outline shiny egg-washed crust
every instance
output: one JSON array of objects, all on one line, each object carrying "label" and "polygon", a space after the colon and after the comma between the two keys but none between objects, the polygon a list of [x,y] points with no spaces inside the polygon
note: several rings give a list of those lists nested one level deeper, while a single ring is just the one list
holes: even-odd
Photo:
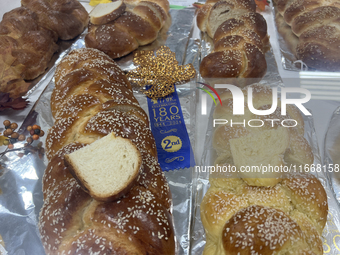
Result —
[{"label": "shiny egg-washed crust", "polygon": [[132,88],[130,84],[124,73],[118,66],[109,56],[102,52],[96,49],[88,48],[83,48],[76,51],[71,51],[58,65],[55,72],[55,84],[57,88],[62,81],[68,77],[67,74],[80,69],[80,70],[93,71],[93,75],[97,77],[118,82],[123,82],[128,88]]},{"label": "shiny egg-washed crust", "polygon": [[201,204],[201,219],[206,232],[207,242],[203,254],[226,254],[275,254],[319,254],[323,254],[323,246],[321,238],[321,234],[327,220],[328,206],[326,193],[320,181],[310,175],[301,175],[283,180],[273,187],[255,187],[247,185],[242,179],[234,179],[226,177],[211,175],[210,180],[211,186],[207,192]]},{"label": "shiny egg-washed crust", "polygon": [[[149,127],[148,117],[133,96],[130,86],[125,77],[112,60],[97,50],[88,48],[73,51],[59,63],[55,77],[56,85],[52,96],[56,120],[55,124],[48,132],[46,142],[46,154],[49,161],[43,179],[44,204],[40,214],[39,223],[39,228],[43,245],[47,254],[175,254],[174,232],[171,213],[172,209],[171,194],[166,180],[157,160],[157,153],[154,139]],[[65,163],[64,156],[97,140],[112,132],[117,136],[129,139],[136,145],[142,156],[142,167],[134,186],[121,198],[112,202],[100,202],[91,197],[71,174]],[[107,66],[112,66],[113,70],[106,70]],[[99,64],[103,63],[103,71]]]},{"label": "shiny egg-washed crust", "polygon": [[207,33],[213,39],[214,43],[213,51],[202,60],[200,67],[200,72],[203,78],[208,82],[212,84],[223,83],[230,83],[235,84],[241,87],[259,81],[265,74],[267,69],[267,65],[264,53],[268,50],[269,38],[267,34],[267,25],[265,19],[259,14],[255,12],[256,7],[254,1],[247,0],[239,1],[230,0],[226,1],[207,1],[198,12],[197,17],[197,23],[200,30]]},{"label": "shiny egg-washed crust", "polygon": [[72,39],[81,34],[87,25],[89,20],[89,16],[82,4],[75,0],[22,0],[21,2],[22,6],[27,8],[36,13],[37,13],[39,20],[39,24],[43,27],[56,33],[58,37],[63,40],[68,40]]},{"label": "shiny egg-washed crust", "polygon": [[171,216],[171,194],[164,175],[155,157],[145,153],[143,160],[143,168],[136,184],[127,195],[117,201],[104,203],[96,201],[83,190],[69,172],[64,163],[64,155],[86,145],[75,142],[64,147],[53,157],[47,167],[43,180],[44,205],[40,214],[39,227],[44,247],[47,254],[62,254],[70,251],[70,254],[96,254],[99,250],[110,254],[114,251],[120,254],[174,254],[174,240]]},{"label": "shiny egg-washed crust", "polygon": [[[340,20],[340,2],[336,0],[327,1],[325,0],[320,1],[312,0],[296,0],[292,1],[286,0],[274,0],[277,10],[281,15],[286,23],[286,24],[290,26],[291,30],[298,38],[298,43],[293,52],[298,60],[302,60],[309,67],[323,71],[340,71],[340,56],[339,52],[340,42],[339,38],[340,34],[339,28]],[[292,36],[285,32],[283,35],[288,44],[292,44],[288,41],[292,40]]]},{"label": "shiny egg-washed crust", "polygon": [[141,153],[149,153],[154,156],[157,156],[157,152],[153,136],[149,128],[138,116],[123,112],[116,109],[99,111],[100,112],[93,111],[90,107],[87,111],[83,111],[74,117],[66,117],[58,120],[52,128],[48,132],[46,140],[46,155],[48,159],[51,159],[59,149],[68,144],[74,142],[91,143],[100,138],[113,132],[118,136],[129,139],[137,146]]},{"label": "shiny egg-washed crust", "polygon": [[104,24],[98,25],[90,24],[89,27],[88,33],[85,38],[86,47],[99,49],[107,54],[112,58],[120,58],[130,53],[140,46],[149,44],[156,40],[159,32],[164,25],[168,17],[169,8],[169,4],[167,0],[162,0],[142,1],[124,1],[126,8],[125,12],[121,14],[118,18]]},{"label": "shiny egg-washed crust", "polygon": [[44,73],[50,62],[53,55],[59,48],[56,43],[58,39],[67,40],[72,39],[80,34],[88,24],[88,14],[84,7],[76,0],[23,0],[20,7],[5,13],[0,24],[0,65],[7,70],[2,76],[0,80],[0,91],[7,93],[13,98],[21,96],[29,89],[29,83],[25,83],[25,80],[32,80]]},{"label": "shiny egg-washed crust", "polygon": [[[0,23],[0,38],[4,36],[11,38],[12,42],[12,56],[15,57],[17,62],[25,66],[25,68],[22,73],[22,77],[27,80],[33,79],[43,72],[46,68],[55,51],[57,51],[58,47],[56,43],[57,39],[51,31],[44,28],[39,25],[38,15],[27,8],[23,7],[19,7],[9,12],[4,14],[3,19]],[[0,43],[2,50],[5,45]]]}]

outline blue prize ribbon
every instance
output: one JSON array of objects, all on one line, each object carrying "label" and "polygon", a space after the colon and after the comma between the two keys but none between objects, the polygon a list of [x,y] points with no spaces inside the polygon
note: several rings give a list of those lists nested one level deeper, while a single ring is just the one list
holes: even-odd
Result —
[{"label": "blue prize ribbon", "polygon": [[153,133],[156,143],[158,156],[158,160],[163,171],[167,171],[182,168],[187,168],[195,165],[194,158],[187,130],[185,124],[178,96],[175,88],[175,92],[163,98],[153,99],[147,98],[152,133]]}]

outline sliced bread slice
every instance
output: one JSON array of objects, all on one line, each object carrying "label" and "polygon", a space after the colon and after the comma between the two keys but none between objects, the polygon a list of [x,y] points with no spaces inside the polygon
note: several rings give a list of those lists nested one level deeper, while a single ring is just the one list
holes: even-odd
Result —
[{"label": "sliced bread slice", "polygon": [[136,146],[128,139],[120,137],[115,137],[114,133],[110,133],[110,134],[98,140],[87,146],[75,151],[70,154],[65,155],[65,163],[69,170],[76,179],[82,188],[98,201],[112,201],[121,197],[127,193],[135,183],[139,174],[142,164],[142,158],[140,153]]},{"label": "sliced bread slice", "polygon": [[90,17],[90,22],[95,25],[102,25],[114,20],[119,17],[119,16],[125,12],[126,6],[124,2],[120,0],[112,2],[100,4],[95,7],[91,12],[89,15]]}]

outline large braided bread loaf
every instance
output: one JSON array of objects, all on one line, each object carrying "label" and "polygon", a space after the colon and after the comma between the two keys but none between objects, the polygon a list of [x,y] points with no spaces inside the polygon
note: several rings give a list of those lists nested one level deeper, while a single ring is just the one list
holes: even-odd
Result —
[{"label": "large braided bread loaf", "polygon": [[[295,0],[275,0],[277,11],[282,15],[284,22],[290,26],[293,33],[298,37],[298,41],[295,52],[297,59],[302,60],[308,66],[319,70],[330,71],[340,71],[340,55],[339,53],[340,41],[339,37],[340,33],[339,27],[340,21],[340,2],[335,0],[329,1]],[[290,41],[293,36],[291,36],[286,39]],[[276,20],[280,22],[280,18]]]},{"label": "large braided bread loaf", "polygon": [[265,19],[259,14],[255,12],[256,8],[256,3],[252,0],[243,0],[239,1],[233,0],[208,0],[197,13],[197,23],[200,30],[207,33],[213,40],[214,47],[212,52],[203,59],[200,68],[200,72],[203,78],[248,78],[252,80],[248,84],[255,82],[262,78],[266,74],[267,67],[264,53],[265,53],[268,42],[267,29],[267,25]]},{"label": "large braided bread loaf", "polygon": [[44,72],[53,55],[59,49],[56,43],[58,39],[67,40],[74,38],[82,32],[87,25],[88,21],[88,14],[84,7],[76,0],[21,0],[22,7],[17,8],[5,14],[0,24],[0,64],[2,69],[6,70],[0,78],[0,92],[10,92],[11,97],[16,97],[27,91],[27,85],[23,80],[31,80],[37,77]]},{"label": "large braided bread loaf", "polygon": [[168,17],[169,8],[169,4],[167,0],[150,0],[146,1],[136,0],[124,0],[123,3],[125,10],[122,14],[116,15],[114,19],[106,23],[98,25],[90,24],[89,27],[89,32],[85,38],[86,46],[89,47],[98,49],[106,53],[112,58],[119,58],[124,56],[141,46],[149,44],[157,39],[158,33],[165,23]]},{"label": "large braided bread loaf", "polygon": [[[287,115],[282,116],[280,106],[272,114],[262,115],[254,115],[245,104],[245,115],[233,116],[233,101],[231,93],[221,94],[222,104],[215,108],[214,119],[227,119],[229,123],[218,125],[214,131],[212,144],[217,154],[217,159],[215,163],[222,167],[235,166],[239,173],[231,171],[223,171],[211,173],[209,181],[211,185],[201,204],[201,219],[205,229],[207,242],[203,254],[291,254],[310,255],[323,254],[323,247],[321,235],[327,220],[328,206],[326,193],[320,181],[311,175],[299,172],[305,165],[309,167],[313,162],[313,154],[310,146],[304,136],[304,122],[299,110],[294,106],[287,106]],[[273,101],[271,88],[256,84],[250,86],[252,90],[252,100],[254,108],[262,111],[270,109]],[[288,169],[297,169],[298,174],[292,170],[290,174],[282,175],[287,171],[282,169],[283,165]],[[248,98],[251,93],[244,88],[243,92]],[[294,124],[289,122],[293,120]]]},{"label": "large braided bread loaf", "polygon": [[[105,54],[97,50],[88,48],[73,51],[58,65],[55,76],[55,87],[51,101],[52,109],[56,122],[47,135],[46,146],[47,156],[50,161],[44,174],[43,181],[44,204],[41,212],[39,226],[43,244],[47,254],[175,254],[174,234],[171,215],[171,196],[168,184],[158,163],[155,142],[148,126],[148,118],[133,95],[128,81],[117,65]],[[112,132],[117,136],[129,139],[136,145],[142,156],[142,169],[136,183],[126,195],[114,202],[100,202],[94,199],[84,191],[70,173],[64,162],[64,156]]]}]

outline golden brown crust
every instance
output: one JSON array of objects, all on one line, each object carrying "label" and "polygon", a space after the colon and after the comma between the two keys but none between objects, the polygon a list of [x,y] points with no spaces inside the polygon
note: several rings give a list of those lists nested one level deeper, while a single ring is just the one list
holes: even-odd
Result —
[{"label": "golden brown crust", "polygon": [[[96,251],[98,244],[104,245],[105,249],[121,251],[123,255],[133,251],[155,254],[162,250],[169,253],[165,254],[174,254],[174,240],[170,214],[171,204],[171,197],[169,187],[156,159],[150,155],[143,155],[143,171],[138,178],[136,186],[124,197],[114,202],[106,203],[94,200],[85,192],[81,188],[64,165],[63,155],[79,148],[84,145],[70,145],[65,147],[51,160],[49,165],[53,166],[44,177],[44,188],[45,201],[40,217],[39,227],[45,249],[51,254],[55,254],[54,250],[71,252],[71,254],[79,254],[83,249]],[[87,239],[81,247],[77,241]],[[79,200],[79,205],[73,202]],[[135,213],[134,207],[139,213]]]},{"label": "golden brown crust", "polygon": [[[128,54],[134,50],[138,48],[139,45],[137,41],[131,34],[127,33],[123,30],[118,28],[114,23],[110,23],[103,25],[99,26],[89,25],[89,33],[86,35],[85,40],[86,46],[90,48],[95,48],[107,54],[112,58],[119,58],[124,56]],[[100,38],[100,42],[98,39],[96,38]],[[119,43],[124,42],[126,43]]]},{"label": "golden brown crust", "polygon": [[264,52],[268,49],[267,25],[265,19],[259,14],[255,13],[255,6],[253,1],[210,1],[205,3],[198,12],[197,17],[197,21],[198,27],[204,32],[205,30],[214,41],[214,47],[213,52],[207,55],[202,61],[200,67],[200,72],[203,78],[212,83],[230,83],[235,84],[241,87],[258,81],[265,75],[267,68]]},{"label": "golden brown crust", "polygon": [[291,199],[291,202],[296,209],[306,215],[311,221],[317,230],[320,236],[327,221],[328,210],[327,195],[319,180],[314,177],[306,175],[301,175],[296,178],[292,177],[292,178],[285,179],[282,183],[285,190],[289,195]]},{"label": "golden brown crust", "polygon": [[68,179],[72,177],[71,173],[68,170],[64,163],[64,155],[67,154],[71,153],[76,150],[85,146],[87,145],[85,144],[79,143],[75,142],[77,143],[72,143],[65,146],[60,150],[58,152],[49,162],[44,173],[43,180],[43,185],[42,183],[43,189],[44,199],[47,199],[46,198],[50,192],[52,190],[62,181],[66,179]]},{"label": "golden brown crust", "polygon": [[197,17],[197,23],[200,30],[208,33],[210,37],[213,37],[215,31],[218,26],[226,20],[232,18],[240,17],[244,14],[251,12],[255,12],[256,8],[255,2],[250,0],[243,0],[239,1],[233,0],[224,1],[216,0],[212,0],[210,1],[206,1],[204,5],[198,10]]},{"label": "golden brown crust", "polygon": [[340,53],[338,50],[340,43],[339,37],[340,33],[336,26],[327,26],[318,27],[312,30],[308,30],[301,34],[299,42],[296,49],[296,56],[309,66],[319,70],[328,71],[338,71],[340,68]]},{"label": "golden brown crust", "polygon": [[78,71],[70,73],[65,78],[58,88],[55,89],[52,94],[51,107],[53,116],[57,115],[59,111],[60,111],[65,107],[64,104],[67,103],[67,99],[72,95],[73,96],[81,94],[91,94],[97,98],[103,103],[109,100],[121,100],[126,99],[134,102],[138,102],[133,96],[132,91],[126,87],[126,84],[117,82],[111,82],[107,80],[95,80],[91,79],[91,76],[83,76],[84,73]]},{"label": "golden brown crust", "polygon": [[151,24],[140,16],[132,12],[127,11],[115,21],[115,26],[116,26],[120,29],[129,33],[139,44],[140,45],[145,45],[150,43],[156,39],[158,34],[158,31],[153,28]]},{"label": "golden brown crust", "polygon": [[291,49],[293,46],[292,52],[298,60],[302,60],[308,67],[323,71],[338,71],[340,68],[340,56],[338,50],[340,44],[339,37],[339,28],[340,3],[336,1],[295,0],[277,0],[277,9],[287,24],[291,26],[291,31],[299,38],[297,39],[288,33],[287,29],[282,23],[278,17],[276,18],[279,27],[279,31],[283,32],[285,38]]},{"label": "golden brown crust", "polygon": [[3,92],[10,93],[10,96],[14,98],[23,95],[29,89],[29,84],[25,84],[24,80],[33,80],[45,71],[53,55],[59,48],[56,42],[58,38],[50,31],[42,27],[39,22],[39,16],[27,8],[23,7],[19,7],[4,14],[3,19],[0,23],[0,52],[1,50],[0,61],[5,69],[10,70],[7,75],[4,73],[0,80],[0,90]]},{"label": "golden brown crust", "polygon": [[[311,147],[304,137],[304,128],[302,115],[294,105],[287,107],[287,115],[282,117],[280,106],[270,114],[258,115],[251,113],[245,102],[244,115],[233,115],[233,94],[229,91],[220,94],[223,103],[217,106],[214,112],[213,118],[229,120],[227,124],[215,126],[212,143],[217,155],[215,163],[222,167],[234,167],[234,171],[226,172],[216,170],[209,178],[210,186],[200,206],[202,222],[206,232],[207,242],[203,254],[295,254],[314,255],[323,253],[323,245],[321,239],[322,231],[326,224],[328,211],[327,195],[320,181],[314,175],[297,173],[299,170],[284,174],[285,170],[273,171],[267,171],[262,166],[291,166],[301,169],[306,169],[313,164],[314,157]],[[243,94],[248,97],[252,88],[252,106],[258,110],[270,110],[273,103],[273,92],[270,87],[259,84],[254,84],[242,89]],[[246,124],[241,126],[240,123],[256,119],[265,122],[261,127],[252,127]],[[298,123],[298,127],[282,127],[280,123],[286,119],[295,119]],[[254,167],[261,165],[261,169],[258,173]],[[238,124],[232,125],[231,121]]]},{"label": "golden brown crust", "polygon": [[167,14],[169,11],[169,4],[167,0],[159,0],[139,1],[131,0],[129,1],[124,1],[127,7],[125,12],[121,14],[118,18],[108,23],[97,26],[92,24],[89,27],[89,32],[85,38],[86,47],[96,48],[106,53],[112,58],[120,58],[130,53],[140,46],[149,44],[156,40],[158,34],[168,17]]},{"label": "golden brown crust", "polygon": [[118,82],[123,82],[128,88],[132,88],[128,80],[121,69],[118,66],[109,56],[102,52],[96,49],[88,48],[83,48],[75,51],[71,51],[57,66],[55,73],[55,84],[58,89],[59,84],[62,83],[63,79],[68,77],[67,74],[72,72],[78,69],[85,69],[87,73],[89,71],[95,72],[96,77],[101,77],[104,79],[110,80]]},{"label": "golden brown crust", "polygon": [[332,6],[320,6],[322,7],[315,8],[296,17],[291,24],[291,28],[294,34],[295,34],[300,37],[303,32],[310,29],[311,27],[322,26],[322,25],[331,23],[335,22],[335,23],[339,22],[340,13],[340,9],[336,7]]},{"label": "golden brown crust", "polygon": [[[264,54],[259,48],[252,44],[246,43],[243,39],[238,43],[238,47],[231,48],[230,46],[234,44],[235,40],[239,39],[235,37],[226,37],[227,43],[225,43],[223,39],[216,43],[219,49],[224,47],[224,51],[215,51],[205,57],[202,61],[200,67],[200,72],[203,78],[251,78],[247,82],[253,83],[259,81],[263,77],[267,70],[267,66]],[[219,46],[221,42],[224,46]]]},{"label": "golden brown crust", "polygon": [[78,1],[74,0],[60,0],[56,1],[50,0],[51,1],[35,0],[21,0],[22,6],[26,7],[37,14],[39,19],[39,25],[54,32],[63,40],[68,40],[72,39],[78,35],[84,30],[88,23],[89,19],[88,13],[82,5]]},{"label": "golden brown crust", "polygon": [[[248,185],[240,179],[235,179],[216,175],[210,178],[210,187],[201,203],[201,219],[206,232],[207,240],[206,246],[203,254],[248,254],[255,253],[270,254],[274,251],[283,253],[294,251],[294,254],[322,254],[323,248],[321,237],[321,232],[327,221],[324,220],[317,222],[315,218],[327,216],[327,198],[323,186],[315,177],[307,175],[285,180],[273,187],[253,187]],[[320,196],[316,191],[320,191]]]},{"label": "golden brown crust", "polygon": [[[171,215],[172,207],[171,195],[169,186],[158,162],[155,142],[148,125],[147,115],[138,104],[132,93],[128,92],[130,84],[124,82],[126,78],[115,66],[114,62],[107,56],[97,50],[87,48],[70,52],[70,57],[65,57],[57,68],[56,85],[55,90],[67,90],[69,82],[71,94],[66,93],[68,98],[58,112],[56,123],[47,134],[46,145],[47,158],[50,160],[43,178],[44,204],[40,213],[39,228],[43,245],[47,254],[82,254],[102,252],[124,254],[175,254],[175,241]],[[112,132],[117,136],[126,138],[136,145],[142,156],[142,166],[134,184],[127,188],[122,197],[112,202],[99,202],[84,191],[72,175],[69,168],[65,164],[64,156]],[[102,73],[106,76],[106,80],[102,80]],[[99,67],[102,62],[104,70]],[[85,69],[91,65],[91,70]],[[116,92],[111,94],[110,89]]]},{"label": "golden brown crust", "polygon": [[294,250],[295,255],[301,250],[309,249],[303,238],[303,234],[299,225],[283,212],[279,210],[260,206],[249,206],[233,215],[226,223],[223,229],[222,236],[223,247],[224,247],[226,254],[238,254],[242,255],[255,253],[270,254],[281,251],[290,251]]}]

